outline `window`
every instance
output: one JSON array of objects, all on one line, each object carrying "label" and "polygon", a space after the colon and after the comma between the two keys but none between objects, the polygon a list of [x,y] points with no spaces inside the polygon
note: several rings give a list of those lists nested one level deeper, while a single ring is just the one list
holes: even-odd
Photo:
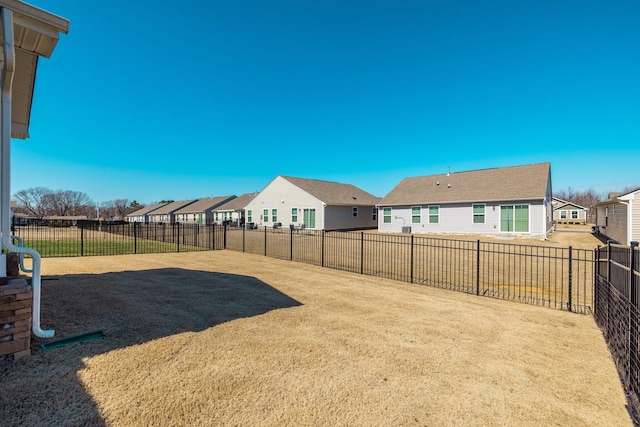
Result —
[{"label": "window", "polygon": [[358,218],[358,209],[357,207],[353,207],[352,210],[352,217],[356,218],[357,216]]},{"label": "window", "polygon": [[252,210],[247,210],[247,222],[252,222]]},{"label": "window", "polygon": [[303,222],[306,228],[315,228],[315,209],[303,209]]},{"label": "window", "polygon": [[485,205],[483,204],[475,204],[472,206],[473,212],[473,223],[476,224],[484,224],[485,222]]},{"label": "window", "polygon": [[269,213],[268,209],[264,209],[263,212],[263,221],[265,222],[269,222]]},{"label": "window", "polygon": [[277,222],[277,209],[272,209],[272,222]]},{"label": "window", "polygon": [[577,210],[572,210],[571,213],[571,218],[573,219],[577,219],[579,218],[579,214]]},{"label": "window", "polygon": [[217,211],[215,214],[215,221],[217,222],[219,219],[219,215]]},{"label": "window", "polygon": [[383,223],[388,224],[386,223],[391,223],[391,209],[390,207],[387,207],[383,208]]},{"label": "window", "polygon": [[428,207],[429,211],[429,223],[439,223],[439,206],[430,206]]},{"label": "window", "polygon": [[560,213],[560,219],[566,219],[567,217],[567,211],[565,210],[561,210]]},{"label": "window", "polygon": [[411,209],[412,219],[412,223],[417,224],[421,223],[421,207],[419,206],[412,206]]},{"label": "window", "polygon": [[512,205],[510,206],[501,206],[500,232],[529,232],[529,214],[528,205]]},{"label": "window", "polygon": [[295,223],[296,222],[298,222],[298,209],[296,208],[292,208],[291,211],[291,221]]},{"label": "window", "polygon": [[372,219],[373,221],[377,221],[377,209],[378,208],[374,207],[372,209]]}]

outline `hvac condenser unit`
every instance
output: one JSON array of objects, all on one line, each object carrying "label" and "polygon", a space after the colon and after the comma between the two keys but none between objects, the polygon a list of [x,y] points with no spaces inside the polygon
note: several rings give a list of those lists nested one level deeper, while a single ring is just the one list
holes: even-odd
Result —
[{"label": "hvac condenser unit", "polygon": [[402,226],[402,233],[405,234],[411,234],[411,226]]}]

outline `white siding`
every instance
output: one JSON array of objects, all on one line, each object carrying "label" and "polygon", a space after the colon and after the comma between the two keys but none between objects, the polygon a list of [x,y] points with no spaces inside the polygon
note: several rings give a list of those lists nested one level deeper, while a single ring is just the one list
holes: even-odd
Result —
[{"label": "white siding", "polygon": [[[373,206],[327,206],[325,209],[325,230],[350,229],[375,228],[378,222],[373,220],[372,210]],[[358,207],[358,216],[353,218],[353,208]]]},{"label": "white siding", "polygon": [[630,221],[631,226],[630,235],[630,241],[640,241],[640,198],[635,198],[629,201],[630,205],[631,216]]},{"label": "white siding", "polygon": [[[315,229],[324,229],[324,223],[323,206],[321,201],[283,178],[278,176],[270,183],[246,206],[245,215],[246,217],[246,210],[252,210],[252,221],[259,226],[273,226],[272,209],[277,209],[277,221],[281,223],[285,228],[292,224],[299,227],[303,222],[303,209],[315,209]],[[298,208],[298,214],[297,222],[292,223],[291,212],[291,208]],[[269,213],[267,222],[263,219],[263,209],[268,209]]]},{"label": "white siding", "polygon": [[[391,224],[384,224],[383,206],[378,210],[378,227],[380,232],[402,232],[402,226],[411,226],[412,233],[457,233],[480,234],[500,234],[500,207],[504,205],[529,205],[529,233],[519,233],[544,236],[547,228],[546,206],[540,201],[473,203],[439,205],[439,223],[429,223],[429,205],[422,205],[420,223],[413,223],[411,206],[391,207]],[[473,204],[485,204],[485,223],[473,223]]]}]

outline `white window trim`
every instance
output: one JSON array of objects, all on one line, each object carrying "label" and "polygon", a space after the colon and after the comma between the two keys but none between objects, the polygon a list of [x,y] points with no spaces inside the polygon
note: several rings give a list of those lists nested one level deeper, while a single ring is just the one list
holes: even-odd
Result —
[{"label": "white window trim", "polygon": [[[486,224],[487,208],[486,203],[472,203],[471,210],[472,213],[471,218],[471,224],[475,225],[478,224]],[[480,205],[484,207],[484,211],[482,215],[483,215],[484,219],[482,223],[478,223],[474,222],[475,215],[476,215],[473,210],[475,205],[476,206],[480,206]]]}]

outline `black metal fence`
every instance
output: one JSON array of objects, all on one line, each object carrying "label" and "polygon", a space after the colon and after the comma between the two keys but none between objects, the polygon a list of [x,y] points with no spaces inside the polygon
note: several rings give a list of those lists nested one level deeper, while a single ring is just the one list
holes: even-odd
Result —
[{"label": "black metal fence", "polygon": [[512,300],[582,313],[590,312],[593,304],[592,284],[593,280],[594,250],[509,244],[421,237],[413,235],[386,235],[364,232],[333,232],[261,228],[256,230],[232,229],[227,231],[225,248],[282,259],[308,263],[319,266],[413,283],[433,286],[502,299]]},{"label": "black metal fence", "polygon": [[604,335],[629,400],[630,412],[634,417],[636,421],[640,420],[640,329],[639,325],[640,313],[638,306],[639,298],[637,288],[640,283],[640,251],[636,243],[632,247],[612,244],[596,249],[596,267],[594,289],[594,318]]},{"label": "black metal fence", "polygon": [[250,229],[211,225],[172,223],[168,224],[110,223],[85,221],[69,227],[24,226],[14,228],[14,234],[22,237],[25,246],[34,248],[44,256],[52,257],[196,251],[225,249],[311,264],[361,274],[432,286],[501,299],[511,300],[581,313],[590,312],[593,304],[594,251],[588,250],[449,239],[430,238],[411,235],[387,235],[365,232],[327,232],[315,230],[279,229],[268,228]]},{"label": "black metal fence", "polygon": [[59,221],[52,225],[36,225],[12,226],[12,234],[22,239],[24,246],[34,248],[44,257],[67,257],[101,255],[138,254],[199,251],[224,248],[224,228],[211,225],[172,223],[154,223],[150,224],[121,222],[117,223],[93,221],[79,221],[75,223],[67,223]]}]

